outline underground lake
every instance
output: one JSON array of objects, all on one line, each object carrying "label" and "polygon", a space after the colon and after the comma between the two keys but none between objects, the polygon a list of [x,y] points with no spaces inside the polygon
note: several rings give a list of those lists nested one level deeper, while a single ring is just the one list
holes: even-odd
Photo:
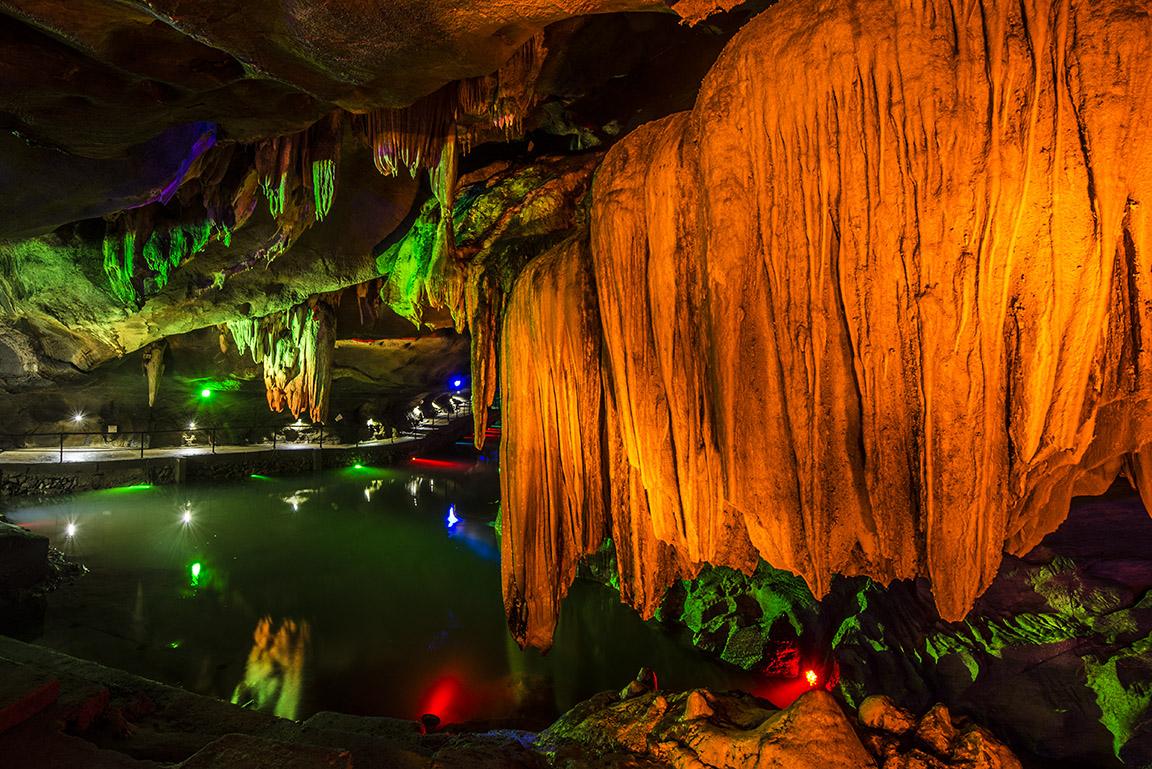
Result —
[{"label": "underground lake", "polygon": [[415,719],[430,712],[447,723],[483,719],[538,727],[597,691],[618,688],[644,666],[654,669],[664,686],[763,689],[771,683],[708,658],[653,621],[643,622],[610,587],[585,579],[572,586],[551,651],[521,650],[507,632],[501,600],[497,522],[499,483],[491,456],[460,454],[421,458],[395,468],[354,467],[289,478],[254,476],[242,482],[180,486],[131,486],[11,505],[9,519],[36,533],[90,569],[90,573],[49,595],[43,622],[16,629],[23,638],[75,656],[289,718],[304,718],[320,710]]}]

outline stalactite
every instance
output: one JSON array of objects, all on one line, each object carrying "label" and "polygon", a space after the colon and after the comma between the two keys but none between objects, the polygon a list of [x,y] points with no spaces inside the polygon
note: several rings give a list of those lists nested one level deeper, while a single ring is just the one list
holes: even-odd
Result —
[{"label": "stalactite", "polygon": [[440,161],[430,174],[433,192],[439,206],[439,220],[434,241],[426,287],[427,299],[432,306],[444,306],[452,314],[457,330],[462,331],[466,323],[461,311],[463,284],[462,266],[456,260],[453,221],[456,192],[458,154],[454,127],[450,129],[442,147]]},{"label": "stalactite", "polygon": [[[538,101],[535,85],[547,53],[543,33],[539,33],[518,48],[504,65],[496,72],[489,75],[461,81],[458,92],[459,116],[483,118],[491,127],[496,128],[505,140],[509,141],[523,135],[523,121]],[[468,124],[461,133],[464,149],[469,149],[485,132],[485,127]]]},{"label": "stalactite", "polygon": [[533,472],[501,473],[502,520],[501,557],[504,598],[511,631],[520,642],[547,649],[561,602],[575,576],[579,558],[596,550],[609,534],[604,501],[600,448],[601,424],[600,353],[594,294],[584,245],[578,239],[562,245],[531,263],[518,280],[505,315],[500,371],[505,393],[502,403],[505,419],[525,426],[501,444],[501,464],[511,460],[515,466],[532,466]]},{"label": "stalactite", "polygon": [[[170,223],[159,225],[154,223],[155,211],[151,207],[123,213],[116,222],[110,224],[103,245],[104,268],[114,295],[123,303],[134,303],[163,289],[167,284],[173,271],[186,260],[202,251],[214,236],[227,245],[230,241],[231,232],[229,228],[208,221],[188,224]],[[139,251],[140,261],[136,259],[139,242]]]},{"label": "stalactite", "polygon": [[322,422],[326,419],[335,345],[335,315],[327,298],[314,298],[308,302],[263,318],[248,318],[228,322],[227,327],[240,355],[249,355],[253,361],[263,366],[267,400],[271,411],[281,411],[286,408],[296,417],[306,413],[313,421]]},{"label": "stalactite", "polygon": [[318,221],[322,221],[331,210],[334,195],[335,175],[335,162],[331,160],[317,160],[312,162],[312,172],[316,217]]},{"label": "stalactite", "polygon": [[294,134],[266,139],[255,146],[253,160],[258,185],[278,226],[277,236],[265,248],[265,254],[269,261],[285,251],[305,230],[328,215],[334,200],[343,124],[343,113],[338,109],[305,130]]},{"label": "stalactite", "polygon": [[382,175],[397,176],[402,170],[415,177],[419,170],[432,167],[440,159],[444,142],[456,119],[457,109],[457,88],[453,83],[407,107],[378,109],[354,119],[357,130],[372,148],[375,165]]},{"label": "stalactite", "polygon": [[110,288],[114,296],[123,304],[131,304],[136,302],[136,290],[132,282],[134,270],[134,236],[130,233],[125,233],[119,238],[107,235],[103,242],[103,269],[109,281]]},{"label": "stalactite", "polygon": [[489,75],[466,79],[449,85],[407,107],[379,109],[353,119],[357,129],[372,149],[376,166],[382,174],[394,176],[404,170],[414,178],[420,169],[431,170],[442,163],[444,145],[450,142],[456,145],[455,151],[467,152],[492,127],[507,141],[523,134],[523,121],[537,102],[535,84],[547,52],[540,32],[518,48],[500,69]]},{"label": "stalactite", "polygon": [[[437,172],[436,196],[424,206],[407,235],[378,256],[377,264],[381,279],[380,299],[419,327],[426,307],[448,307],[456,329],[471,333],[472,388],[475,445],[483,447],[488,410],[495,399],[497,387],[496,351],[500,321],[513,280],[525,263],[569,233],[584,210],[583,203],[598,156],[541,159],[536,166],[474,177],[458,196],[447,186],[456,176],[449,172],[456,159],[445,152],[445,162]],[[444,215],[449,205],[441,205],[436,197],[453,200],[451,221]],[[454,255],[448,256],[442,244],[451,243]]]},{"label": "stalactite", "polygon": [[[942,617],[960,619],[995,575],[1003,552],[1026,553],[1064,519],[1072,494],[1097,492],[1123,468],[1143,491],[1152,398],[1152,346],[1142,342],[1142,329],[1152,328],[1148,216],[1152,179],[1152,91],[1130,74],[1147,68],[1152,26],[1120,0],[984,1],[977,12],[959,13],[946,1],[848,3],[781,0],[741,29],[706,78],[693,111],[648,124],[615,146],[596,175],[591,213],[591,248],[603,351],[603,434],[607,436],[612,529],[633,536],[631,548],[688,575],[704,561],[745,569],[756,557],[803,576],[815,595],[824,595],[834,574],[866,574],[880,581],[928,576]],[[569,347],[562,335],[543,336],[509,310],[503,330],[505,384],[504,527],[518,575],[505,599],[514,629],[531,642],[548,637],[553,593],[572,571],[567,557],[585,547],[582,526],[603,527],[598,511],[573,520],[556,514],[566,489],[539,490],[546,500],[514,490],[572,466],[549,447],[555,428],[574,418],[573,405],[551,406],[546,387],[533,406],[512,389],[522,368]],[[621,594],[646,611],[661,583],[642,568],[625,575],[621,562]]]}]

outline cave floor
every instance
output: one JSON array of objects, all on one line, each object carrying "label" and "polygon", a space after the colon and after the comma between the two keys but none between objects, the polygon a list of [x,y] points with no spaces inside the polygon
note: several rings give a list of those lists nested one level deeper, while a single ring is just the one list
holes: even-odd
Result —
[{"label": "cave floor", "polygon": [[491,766],[517,764],[528,752],[522,743],[533,735],[518,732],[454,733],[421,734],[417,722],[377,717],[359,717],[323,711],[300,723],[249,710],[0,635],[0,678],[9,683],[0,691],[0,751],[5,769],[48,769],[83,766],[89,769],[141,769],[159,767],[253,769],[302,769],[361,766],[426,767],[430,761],[443,768],[474,766],[477,750],[486,754]]}]

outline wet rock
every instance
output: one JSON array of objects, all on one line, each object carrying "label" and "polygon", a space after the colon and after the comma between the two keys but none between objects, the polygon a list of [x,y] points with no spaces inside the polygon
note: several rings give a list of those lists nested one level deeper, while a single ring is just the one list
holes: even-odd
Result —
[{"label": "wet rock", "polygon": [[181,769],[352,769],[351,755],[344,751],[272,740],[246,735],[235,734],[222,736],[179,765]]},{"label": "wet rock", "polygon": [[756,767],[803,766],[812,769],[863,769],[877,765],[855,734],[849,718],[829,693],[817,689],[802,696],[786,710],[774,710],[749,695],[711,693],[699,690],[665,696],[652,693],[613,703],[602,699],[586,708],[579,706],[541,734],[539,744],[574,762],[595,760],[624,753],[678,767]]},{"label": "wet rock", "polygon": [[901,735],[911,730],[916,724],[915,719],[906,711],[896,706],[894,702],[889,697],[882,695],[873,695],[865,699],[861,704],[858,710],[858,718],[863,726],[892,734]]},{"label": "wet rock", "polygon": [[916,727],[915,737],[930,748],[936,754],[940,756],[948,756],[951,752],[953,743],[958,735],[948,710],[943,704],[937,704],[922,717]]},{"label": "wet rock", "polygon": [[621,700],[640,695],[649,692],[654,691],[658,688],[656,676],[650,668],[641,668],[634,680],[630,681],[629,684],[622,689],[619,696]]},{"label": "wet rock", "polygon": [[900,753],[892,755],[883,762],[883,769],[947,769],[947,765],[938,759],[918,749],[905,753]]},{"label": "wet rock", "polygon": [[952,753],[953,765],[965,769],[1020,769],[1021,764],[1008,748],[997,740],[984,728],[977,726],[967,727],[954,743]]},{"label": "wet rock", "polygon": [[711,717],[714,713],[706,694],[701,690],[695,690],[690,692],[685,704],[684,720],[687,721]]}]

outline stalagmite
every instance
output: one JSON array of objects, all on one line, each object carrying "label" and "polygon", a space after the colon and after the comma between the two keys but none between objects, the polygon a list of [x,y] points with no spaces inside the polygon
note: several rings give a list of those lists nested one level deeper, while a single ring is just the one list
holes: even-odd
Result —
[{"label": "stalagmite", "polygon": [[[610,151],[594,187],[590,244],[603,349],[604,403],[600,429],[581,422],[584,435],[608,435],[611,529],[623,494],[631,497],[633,548],[669,547],[662,565],[688,573],[703,561],[746,568],[756,556],[803,576],[817,595],[825,594],[833,574],[867,574],[882,581],[926,575],[944,618],[961,618],[994,576],[1003,551],[1024,553],[1061,522],[1073,494],[1101,489],[1122,468],[1145,491],[1152,353],[1141,334],[1152,325],[1151,233],[1144,209],[1152,196],[1152,88],[1141,73],[1152,63],[1152,23],[1146,10],[1121,0],[849,2],[782,0],[738,33],[705,80],[694,109],[640,129]],[[505,410],[505,552],[515,566],[506,599],[514,630],[531,644],[546,640],[555,617],[551,601],[571,576],[570,554],[586,546],[585,531],[606,529],[599,506],[569,518],[568,481],[547,504],[523,490],[558,473],[550,431],[584,416],[570,400],[537,402]],[[511,308],[503,330],[506,400],[515,405],[527,361],[552,357],[564,336],[540,339]],[[627,572],[622,561],[622,595],[643,610],[655,606],[641,586],[652,570]],[[551,304],[569,307],[573,299],[548,295]]]},{"label": "stalagmite", "polygon": [[164,340],[148,345],[142,352],[142,362],[146,377],[148,390],[148,407],[154,407],[156,400],[160,381],[164,371],[164,356],[167,344]]}]

